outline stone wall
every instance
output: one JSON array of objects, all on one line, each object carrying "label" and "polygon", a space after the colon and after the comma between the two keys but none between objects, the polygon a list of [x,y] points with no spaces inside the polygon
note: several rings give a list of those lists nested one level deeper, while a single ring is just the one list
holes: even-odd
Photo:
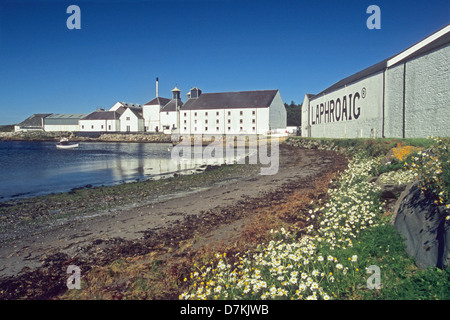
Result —
[{"label": "stone wall", "polygon": [[171,143],[171,135],[159,134],[137,133],[121,134],[123,133],[101,133],[86,135],[75,132],[49,132],[38,131],[34,132],[0,132],[0,141],[58,141],[62,137],[68,137],[72,141],[85,141],[116,142],[138,142]]}]

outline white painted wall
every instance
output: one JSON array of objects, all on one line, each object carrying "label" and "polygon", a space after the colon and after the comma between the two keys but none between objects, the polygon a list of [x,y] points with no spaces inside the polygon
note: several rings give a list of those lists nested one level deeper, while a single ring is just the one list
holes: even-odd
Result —
[{"label": "white painted wall", "polygon": [[[389,64],[389,68],[335,91],[320,97],[305,97],[303,104],[302,117],[302,136],[308,136],[309,131],[312,137],[329,137],[344,138],[367,137],[382,137],[383,129],[383,93],[384,95],[384,137],[411,138],[433,136],[450,137],[450,64],[450,45],[447,45],[395,65]],[[325,106],[328,102],[346,96],[348,101],[350,94],[354,97],[357,92],[360,96],[355,103],[360,110],[360,117],[336,121],[325,117]],[[362,98],[362,89],[365,89],[366,97]]]},{"label": "white painted wall", "polygon": [[139,118],[128,108],[126,108],[126,109],[119,119],[120,121],[120,131],[123,132],[140,132],[144,131],[144,120],[140,118]]},{"label": "white painted wall", "polygon": [[110,111],[115,111],[124,105],[120,102],[116,102],[109,110]]},{"label": "white painted wall", "polygon": [[273,100],[270,106],[270,119],[269,123],[271,130],[278,129],[285,129],[287,126],[287,113],[283,102],[279,91],[278,91]]},{"label": "white painted wall", "polygon": [[84,132],[103,132],[112,131],[110,132],[120,131],[120,123],[118,119],[116,120],[79,120],[79,131]]},{"label": "white painted wall", "polygon": [[216,109],[194,110],[181,110],[181,118],[180,133],[185,134],[267,134],[269,130],[269,108],[244,108],[240,109]]},{"label": "white painted wall", "polygon": [[[358,81],[343,88],[319,97],[315,96],[309,100],[309,112],[308,112],[311,135],[313,137],[359,138],[366,138],[381,135],[382,125],[382,118],[383,74],[378,73],[362,80]],[[302,126],[307,127],[308,123],[308,117],[302,119]]]},{"label": "white painted wall", "polygon": [[63,131],[70,132],[74,132],[79,131],[79,125],[46,125],[48,124],[44,125],[44,131],[51,132],[65,132]]},{"label": "white painted wall", "polygon": [[414,59],[406,63],[406,85],[405,100],[406,104],[405,115],[405,131],[406,137],[411,138],[433,136],[450,136],[450,45],[445,46],[447,47]]},{"label": "white painted wall", "polygon": [[161,111],[160,114],[160,124],[161,126],[159,131],[161,131],[163,130],[165,126],[167,126],[171,129],[175,126],[177,129],[178,127],[178,116],[176,111],[171,111],[167,112]]},{"label": "white painted wall", "polygon": [[142,106],[143,110],[144,126],[148,128],[147,131],[151,132],[155,132],[156,127],[158,127],[159,131],[161,129],[160,120],[160,112],[161,106],[157,105],[146,105]]}]

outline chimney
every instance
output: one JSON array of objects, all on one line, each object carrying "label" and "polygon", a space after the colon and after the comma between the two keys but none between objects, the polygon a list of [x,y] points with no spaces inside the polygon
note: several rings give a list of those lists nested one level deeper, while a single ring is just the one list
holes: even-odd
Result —
[{"label": "chimney", "polygon": [[159,80],[157,76],[156,81],[156,96],[158,99],[159,95]]}]

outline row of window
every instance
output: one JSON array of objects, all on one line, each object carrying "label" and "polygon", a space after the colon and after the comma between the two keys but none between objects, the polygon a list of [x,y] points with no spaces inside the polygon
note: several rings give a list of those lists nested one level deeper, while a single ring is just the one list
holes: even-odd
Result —
[{"label": "row of window", "polygon": [[[220,120],[218,119],[216,119],[216,124],[219,124],[220,122]],[[256,123],[256,119],[252,119],[252,123],[254,124]],[[208,119],[205,119],[204,122],[206,124],[208,124]],[[231,124],[231,119],[228,119],[227,122],[229,124]],[[240,119],[239,123],[242,124],[243,124],[243,119]],[[184,124],[187,124],[187,120],[184,120]],[[197,124],[197,120],[194,120],[194,124]]]},{"label": "row of window", "polygon": [[[253,116],[256,115],[256,111],[253,110],[252,113]],[[208,116],[208,112],[206,110],[205,112],[205,116]],[[231,111],[228,111],[228,116],[231,116]],[[240,116],[243,116],[243,111],[240,111]],[[187,117],[187,112],[184,112],[184,117]],[[219,112],[217,110],[216,115],[217,116],[219,116]],[[194,116],[196,116],[199,114],[196,112],[195,111]]]},{"label": "row of window", "polygon": [[[131,131],[131,128],[128,124],[126,127],[126,131],[129,131],[127,132]],[[108,130],[111,131],[112,129],[111,125],[108,125]],[[105,129],[104,128],[104,125],[101,125],[101,130]],[[83,125],[82,124],[81,129],[85,129],[85,126]],[[91,125],[91,129],[94,129],[94,125]]]},{"label": "row of window", "polygon": [[[256,132],[256,127],[252,127],[252,132]],[[220,128],[218,127],[216,127],[216,131],[219,132],[220,130]],[[231,131],[231,127],[228,127],[227,129],[230,133]],[[205,127],[204,132],[208,131],[208,127]],[[194,131],[198,131],[197,127],[194,127]],[[184,127],[184,131],[187,131],[187,127]],[[243,131],[243,127],[240,127],[240,131]]]}]

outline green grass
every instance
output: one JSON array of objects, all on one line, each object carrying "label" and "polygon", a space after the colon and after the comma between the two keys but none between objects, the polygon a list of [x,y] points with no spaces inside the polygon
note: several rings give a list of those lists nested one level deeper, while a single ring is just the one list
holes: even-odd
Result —
[{"label": "green grass", "polygon": [[[197,268],[198,272],[191,273],[187,288],[179,298],[188,299],[305,299],[370,300],[374,299],[391,300],[412,300],[430,299],[449,300],[449,268],[442,270],[435,268],[421,270],[416,267],[414,260],[406,253],[404,241],[389,222],[390,217],[383,215],[380,199],[381,194],[375,185],[368,182],[379,165],[379,156],[387,153],[392,147],[396,147],[399,141],[382,139],[356,139],[342,140],[320,139],[321,147],[332,148],[337,146],[348,149],[353,148],[354,159],[350,166],[349,171],[342,174],[335,190],[330,193],[326,203],[318,204],[316,209],[310,211],[312,222],[306,229],[306,234],[299,237],[296,230],[277,232],[269,243],[261,244],[256,252],[239,253],[231,257],[219,253],[216,260]],[[371,288],[368,284],[372,274],[365,271],[372,266],[379,268],[381,289]],[[408,142],[416,145],[427,146],[433,144],[422,139],[415,139]]]}]

